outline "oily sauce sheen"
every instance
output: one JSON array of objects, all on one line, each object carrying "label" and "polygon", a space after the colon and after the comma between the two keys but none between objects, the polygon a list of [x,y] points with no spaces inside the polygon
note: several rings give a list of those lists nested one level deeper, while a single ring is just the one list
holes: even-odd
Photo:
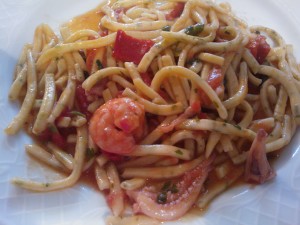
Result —
[{"label": "oily sauce sheen", "polygon": [[79,30],[86,29],[90,29],[95,31],[99,31],[99,24],[100,20],[103,16],[103,15],[100,10],[103,4],[100,5],[94,9],[89,11],[88,12],[74,18],[64,25],[67,26],[70,30],[71,32],[75,32]]}]

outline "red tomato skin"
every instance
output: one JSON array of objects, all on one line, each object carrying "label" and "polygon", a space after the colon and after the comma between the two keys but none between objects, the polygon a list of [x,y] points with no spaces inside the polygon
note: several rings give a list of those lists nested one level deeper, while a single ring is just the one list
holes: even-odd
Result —
[{"label": "red tomato skin", "polygon": [[201,102],[198,100],[194,101],[191,105],[191,107],[194,113],[195,111],[196,113],[201,111]]},{"label": "red tomato skin", "polygon": [[250,51],[254,57],[255,57],[259,64],[262,64],[266,58],[269,53],[271,49],[270,45],[267,43],[266,38],[265,36],[261,35],[257,35],[255,39],[251,39],[248,44],[247,47]]},{"label": "red tomato skin", "polygon": [[[224,75],[222,72],[220,67],[213,67],[213,68],[208,78],[207,82],[211,87],[214,90],[216,90],[219,86],[223,85]],[[200,100],[203,105],[209,105],[211,102],[207,95],[201,90],[199,89],[198,93],[200,96]]]},{"label": "red tomato skin", "polygon": [[145,84],[147,84],[149,87],[151,85],[152,79],[150,73],[146,72],[144,73],[140,73],[141,77]]},{"label": "red tomato skin", "polygon": [[169,20],[173,20],[181,15],[184,9],[185,3],[181,2],[180,2],[176,4],[174,8],[170,13],[166,15],[166,19]]},{"label": "red tomato skin", "polygon": [[60,134],[58,130],[54,132],[55,131],[52,131],[48,128],[42,132],[39,136],[39,139],[42,141],[46,142],[50,141],[54,143],[54,144],[62,149],[64,149],[67,145],[66,139]]},{"label": "red tomato skin", "polygon": [[155,43],[151,40],[145,40],[137,39],[128,35],[123,31],[122,30],[118,30],[116,40],[114,46],[113,57],[118,60],[125,62],[134,62],[135,64],[139,64],[144,55],[147,53],[154,44]]},{"label": "red tomato skin", "polygon": [[223,75],[220,67],[214,67],[212,70],[212,71],[209,76],[207,81],[210,86],[214,89],[215,89],[221,85],[222,85],[224,77],[224,75]]},{"label": "red tomato skin", "polygon": [[65,138],[59,133],[52,133],[51,140],[53,143],[62,149],[64,149],[65,148],[67,144]]},{"label": "red tomato skin", "polygon": [[89,103],[87,97],[85,93],[85,90],[81,87],[83,86],[79,85],[76,88],[76,93],[75,91],[77,103],[80,110],[80,112],[81,112],[86,115],[87,119],[89,120],[91,116],[91,114],[88,110]]},{"label": "red tomato skin", "polygon": [[[99,48],[95,48],[93,49],[87,49],[86,52],[86,64],[87,70],[89,73],[90,75],[92,68],[95,57],[98,52]],[[104,29],[105,30],[99,31],[99,35],[102,37],[107,36],[108,34],[108,30]],[[96,38],[92,37],[87,38],[90,40],[94,40]]]},{"label": "red tomato skin", "polygon": [[86,67],[89,74],[91,74],[92,69],[95,56],[96,56],[98,49],[89,49],[85,52],[87,52],[86,55]]}]

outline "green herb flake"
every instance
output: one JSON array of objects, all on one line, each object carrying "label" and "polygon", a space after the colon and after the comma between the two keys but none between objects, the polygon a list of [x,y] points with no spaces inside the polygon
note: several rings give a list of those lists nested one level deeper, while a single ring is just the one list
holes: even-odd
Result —
[{"label": "green herb flake", "polygon": [[243,129],[238,125],[232,125],[235,127],[240,130]]},{"label": "green herb flake", "polygon": [[172,105],[171,108],[173,111],[177,109],[177,105]]},{"label": "green herb flake", "polygon": [[45,187],[49,187],[50,185],[50,183],[45,183],[44,185]]},{"label": "green herb flake", "polygon": [[260,83],[258,87],[261,88],[265,81],[266,82],[269,78],[269,77],[265,75],[261,74],[263,75],[260,75],[260,78],[262,82]]},{"label": "green herb flake", "polygon": [[86,151],[86,159],[89,160],[93,158],[95,156],[95,152],[93,148],[87,148]]},{"label": "green herb flake", "polygon": [[167,181],[163,186],[161,189],[161,191],[168,191],[171,185],[171,181]]},{"label": "green herb flake", "polygon": [[169,189],[171,192],[171,193],[175,194],[173,193],[178,193],[178,189],[176,185],[177,184],[173,184],[171,188]]},{"label": "green herb flake", "polygon": [[72,111],[70,112],[71,116],[77,116],[86,117],[85,114],[82,113],[78,111]]},{"label": "green herb flake", "polygon": [[203,30],[204,28],[204,24],[197,23],[197,24],[187,27],[184,31],[184,33],[188,35],[195,36],[199,35]]},{"label": "green herb flake", "polygon": [[49,129],[51,133],[58,133],[58,131],[55,125],[54,124],[50,124],[48,127],[48,129]]},{"label": "green herb flake", "polygon": [[212,101],[212,102],[216,109],[220,108],[219,107],[218,103],[214,101]]},{"label": "green herb flake", "polygon": [[179,155],[183,155],[183,152],[179,149],[178,149],[174,152]]},{"label": "green herb flake", "polygon": [[167,25],[163,27],[162,30],[163,31],[170,31],[171,27],[172,26]]},{"label": "green herb flake", "polygon": [[100,60],[98,59],[97,58],[96,62],[98,70],[100,70],[104,68]]},{"label": "green herb flake", "polygon": [[226,30],[225,31],[224,33],[228,35],[231,35],[230,31]]},{"label": "green herb flake", "polygon": [[163,192],[161,193],[159,193],[157,197],[157,203],[160,204],[165,204],[167,200],[167,193]]},{"label": "green herb flake", "polygon": [[86,80],[90,75],[88,71],[85,70],[83,71],[84,77]]}]

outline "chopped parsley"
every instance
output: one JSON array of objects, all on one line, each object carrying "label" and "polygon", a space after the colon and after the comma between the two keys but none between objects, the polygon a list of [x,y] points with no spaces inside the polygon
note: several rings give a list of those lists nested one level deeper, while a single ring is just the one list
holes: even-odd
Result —
[{"label": "chopped parsley", "polygon": [[177,108],[177,104],[176,106],[175,104],[171,106],[171,108],[172,110],[176,110]]},{"label": "chopped parsley", "polygon": [[89,160],[93,158],[95,156],[95,152],[93,148],[87,148],[86,151],[86,159]]},{"label": "chopped parsley", "polygon": [[174,152],[179,155],[183,155],[183,152],[179,149],[178,149]]},{"label": "chopped parsley", "polygon": [[171,181],[167,181],[163,186],[161,189],[163,191],[167,191],[170,187],[172,183]]},{"label": "chopped parsley", "polygon": [[172,26],[167,25],[163,27],[162,30],[163,31],[170,31],[171,27]]},{"label": "chopped parsley", "polygon": [[77,116],[86,117],[85,114],[82,113],[78,111],[72,111],[69,113],[73,116]]},{"label": "chopped parsley", "polygon": [[58,133],[58,131],[57,127],[53,124],[49,124],[48,129],[49,129],[51,133]]},{"label": "chopped parsley", "polygon": [[204,28],[204,24],[197,23],[197,24],[187,27],[184,31],[184,33],[188,35],[195,36],[199,35],[203,30]]},{"label": "chopped parsley", "polygon": [[104,68],[100,60],[98,59],[97,58],[96,62],[98,70],[100,70]]},{"label": "chopped parsley", "polygon": [[170,189],[171,193],[178,193],[178,189],[176,185],[177,184],[173,184]]},{"label": "chopped parsley", "polygon": [[83,72],[85,80],[86,79],[90,76],[88,75],[90,75],[88,71],[84,70]]},{"label": "chopped parsley", "polygon": [[238,125],[232,125],[235,127],[240,130],[243,129]]},{"label": "chopped parsley", "polygon": [[231,35],[230,31],[226,30],[225,31],[224,33],[228,35]]},{"label": "chopped parsley", "polygon": [[217,102],[213,101],[212,102],[213,104],[216,108],[217,110],[219,107],[219,106]]}]

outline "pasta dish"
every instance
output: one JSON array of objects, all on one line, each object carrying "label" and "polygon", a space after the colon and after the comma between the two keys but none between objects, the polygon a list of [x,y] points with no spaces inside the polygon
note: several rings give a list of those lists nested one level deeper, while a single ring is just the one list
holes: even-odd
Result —
[{"label": "pasta dish", "polygon": [[158,221],[178,220],[194,207],[204,209],[212,199],[223,192],[238,180],[249,183],[262,184],[274,178],[276,174],[269,162],[270,157],[289,144],[300,120],[300,67],[293,54],[293,47],[286,43],[278,32],[263,26],[249,26],[235,15],[228,3],[216,3],[210,0],[111,0],[89,12],[74,18],[60,27],[60,32],[56,33],[46,24],[39,25],[35,30],[33,42],[25,45],[17,63],[14,79],[9,94],[9,100],[22,102],[19,112],[5,130],[7,135],[14,135],[23,128],[36,142],[25,146],[27,153],[39,161],[65,174],[65,179],[41,182],[16,177],[11,181],[19,187],[40,192],[54,191],[75,185],[86,172],[90,173],[105,196],[115,220],[120,221],[129,215],[144,215]]}]

